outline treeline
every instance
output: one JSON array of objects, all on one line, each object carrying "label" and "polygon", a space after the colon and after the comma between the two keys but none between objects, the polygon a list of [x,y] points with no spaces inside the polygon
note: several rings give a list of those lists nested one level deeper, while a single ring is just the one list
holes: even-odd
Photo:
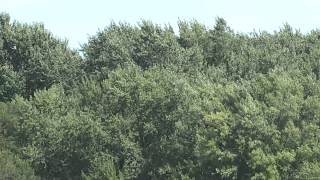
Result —
[{"label": "treeline", "polygon": [[136,25],[122,23],[112,23],[89,39],[80,52],[70,49],[66,42],[54,36],[40,24],[26,24],[10,21],[8,14],[0,14],[0,179],[83,179],[87,180],[110,179],[255,179],[304,179],[320,177],[320,31],[316,30],[305,35],[285,24],[278,32],[255,32],[247,34],[235,33],[222,18],[217,18],[213,28],[209,28],[195,21],[178,21],[179,33],[174,33],[172,26],[161,26],[144,20]]}]

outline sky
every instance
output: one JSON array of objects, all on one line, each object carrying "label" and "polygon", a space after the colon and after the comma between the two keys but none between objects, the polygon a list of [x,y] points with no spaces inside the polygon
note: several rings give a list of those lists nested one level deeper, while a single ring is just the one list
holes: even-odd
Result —
[{"label": "sky", "polygon": [[111,21],[120,22],[127,22],[135,24],[143,19],[152,21],[158,24],[171,24],[175,29],[178,20],[196,20],[210,27],[214,26],[215,20],[218,17],[224,18],[232,29],[236,32],[248,32],[265,30],[271,32],[282,27],[284,23],[288,23],[294,28],[306,33],[314,29],[320,29],[320,0],[0,0],[0,12],[8,12],[12,19],[21,22],[28,23],[39,22],[44,23],[45,27],[58,37],[62,39],[68,39],[70,47],[77,49],[83,44],[87,42],[88,38],[109,25]]}]

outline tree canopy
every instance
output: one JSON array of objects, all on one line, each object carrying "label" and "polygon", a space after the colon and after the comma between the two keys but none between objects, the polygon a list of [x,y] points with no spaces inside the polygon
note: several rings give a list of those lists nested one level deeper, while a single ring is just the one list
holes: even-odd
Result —
[{"label": "tree canopy", "polygon": [[25,24],[10,20],[10,15],[0,14],[0,179],[82,179],[87,180],[110,179],[241,179],[309,179],[320,178],[320,32],[316,30],[304,34],[286,24],[278,31],[270,32],[235,33],[223,18],[217,18],[214,26],[210,28],[196,21],[178,21],[178,33],[170,25],[164,26],[143,20],[136,25],[125,23],[113,23],[89,38],[80,51],[72,50],[65,41],[56,37],[46,29],[43,24]]}]

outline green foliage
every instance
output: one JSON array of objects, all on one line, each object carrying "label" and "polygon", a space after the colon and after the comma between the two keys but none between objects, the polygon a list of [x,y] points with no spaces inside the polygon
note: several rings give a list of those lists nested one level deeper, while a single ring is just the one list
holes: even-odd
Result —
[{"label": "green foliage", "polygon": [[8,101],[14,98],[15,95],[18,94],[22,95],[24,94],[23,89],[25,86],[25,81],[23,77],[21,75],[14,71],[12,67],[5,65],[4,66],[0,66],[0,101]]},{"label": "green foliage", "polygon": [[0,179],[11,179],[32,180],[36,180],[40,179],[40,178],[34,175],[34,171],[31,167],[29,162],[22,159],[15,153],[14,152],[14,148],[10,147],[10,146],[7,140],[1,135],[0,138]]},{"label": "green foliage", "polygon": [[40,24],[29,25],[11,21],[8,15],[0,14],[0,131],[1,143],[5,144],[0,150],[0,174],[18,179],[80,179],[94,180],[99,179],[260,179],[311,179],[319,178],[320,141],[320,60],[320,31],[312,31],[308,34],[303,34],[286,24],[277,32],[272,33],[264,32],[244,34],[235,34],[223,19],[217,18],[213,28],[209,28],[196,21],[178,21],[179,32],[175,33],[171,26],[161,26],[148,21],[143,21],[135,25],[124,23],[112,23],[92,37],[83,46],[83,58],[77,52],[69,49],[66,42],[56,38]]},{"label": "green foliage", "polygon": [[[1,73],[1,81],[2,81],[9,86],[0,91],[8,91],[12,88],[12,93],[22,95],[26,97],[32,96],[36,90],[49,88],[53,83],[63,83],[67,88],[73,83],[77,76],[81,75],[80,64],[80,56],[67,47],[67,43],[56,38],[52,34],[46,30],[42,24],[35,24],[29,25],[16,22],[10,23],[10,17],[6,14],[0,14],[0,63],[1,71],[6,71]],[[12,98],[12,95],[7,95],[6,98]]]},{"label": "green foliage", "polygon": [[117,168],[115,167],[114,162],[112,158],[107,156],[98,156],[97,158],[92,161],[92,169],[90,174],[88,175],[83,174],[83,178],[86,180],[97,180],[101,179],[112,180],[120,180],[124,179],[121,173],[120,174],[117,172]]},{"label": "green foliage", "polygon": [[34,175],[33,169],[30,166],[28,162],[22,160],[14,154],[8,151],[2,150],[0,152],[0,175],[1,179],[15,179],[28,180],[32,180],[41,179]]}]

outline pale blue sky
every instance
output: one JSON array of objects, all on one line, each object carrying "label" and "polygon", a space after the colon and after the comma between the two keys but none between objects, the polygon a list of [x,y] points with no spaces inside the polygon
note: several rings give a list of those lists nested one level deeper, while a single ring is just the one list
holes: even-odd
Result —
[{"label": "pale blue sky", "polygon": [[125,21],[130,23],[134,23],[138,22],[142,19],[151,20],[156,23],[161,24],[169,23],[174,26],[179,19],[184,20],[195,19],[209,26],[213,26],[216,17],[221,17],[225,19],[231,28],[238,32],[251,32],[254,30],[266,30],[271,32],[278,29],[286,22],[303,32],[308,32],[313,29],[320,28],[320,0],[218,0],[112,0],[14,0],[0,0],[0,12],[6,12],[10,14],[12,18],[21,22],[43,22],[46,28],[59,37],[68,39],[71,47],[76,48],[81,44],[86,42],[89,35],[93,35],[100,29],[102,29],[109,24],[111,20],[118,21]]}]

